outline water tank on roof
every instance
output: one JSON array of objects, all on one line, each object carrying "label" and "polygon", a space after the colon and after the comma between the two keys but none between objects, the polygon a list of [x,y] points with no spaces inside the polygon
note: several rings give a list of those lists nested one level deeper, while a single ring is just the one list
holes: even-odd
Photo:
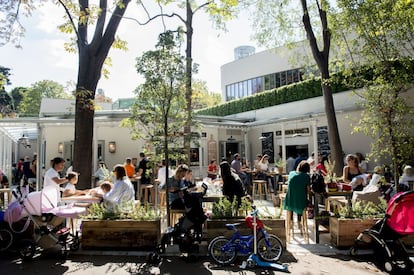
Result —
[{"label": "water tank on roof", "polygon": [[234,54],[235,60],[241,59],[254,54],[255,52],[255,47],[251,46],[240,46],[234,49]]}]

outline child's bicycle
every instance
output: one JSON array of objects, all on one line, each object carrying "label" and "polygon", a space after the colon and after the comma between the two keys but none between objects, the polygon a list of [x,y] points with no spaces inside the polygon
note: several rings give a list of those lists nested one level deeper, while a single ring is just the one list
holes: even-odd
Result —
[{"label": "child's bicycle", "polygon": [[254,234],[253,227],[254,218],[253,215],[257,215],[257,210],[254,210],[251,215],[246,217],[245,221],[247,225],[253,231],[248,235],[241,235],[236,227],[240,225],[240,223],[230,224],[226,224],[226,228],[230,230],[234,230],[234,233],[230,239],[223,236],[218,236],[211,241],[208,247],[209,254],[213,261],[221,265],[228,265],[232,263],[236,260],[238,254],[248,255],[255,252],[254,250],[254,240],[257,239],[257,253],[260,259],[267,262],[274,262],[280,259],[283,252],[283,246],[281,241],[277,236],[267,233],[262,222],[256,217],[256,234]]}]

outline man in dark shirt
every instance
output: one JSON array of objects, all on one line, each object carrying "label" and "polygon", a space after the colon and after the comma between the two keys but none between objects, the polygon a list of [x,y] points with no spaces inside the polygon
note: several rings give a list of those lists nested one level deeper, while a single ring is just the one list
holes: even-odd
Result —
[{"label": "man in dark shirt", "polygon": [[[138,165],[137,177],[140,177],[140,183],[139,190],[143,190],[144,185],[148,185],[151,184],[150,169],[150,161],[145,155],[142,151],[139,155],[140,159],[140,161]],[[141,196],[142,196],[141,191],[139,195],[138,193],[138,199],[142,200]],[[152,195],[148,197],[154,198],[154,194],[150,194]],[[150,193],[154,191],[150,190]]]}]

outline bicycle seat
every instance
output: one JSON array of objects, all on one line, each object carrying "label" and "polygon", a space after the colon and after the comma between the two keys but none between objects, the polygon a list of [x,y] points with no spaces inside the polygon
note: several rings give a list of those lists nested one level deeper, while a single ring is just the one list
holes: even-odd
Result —
[{"label": "bicycle seat", "polygon": [[240,223],[234,223],[230,224],[225,224],[226,228],[229,230],[234,230],[238,225],[239,227]]}]

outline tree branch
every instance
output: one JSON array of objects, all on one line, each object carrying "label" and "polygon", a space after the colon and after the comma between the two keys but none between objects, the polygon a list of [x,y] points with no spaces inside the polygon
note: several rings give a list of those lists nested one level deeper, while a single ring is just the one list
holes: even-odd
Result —
[{"label": "tree branch", "polygon": [[69,10],[63,2],[62,0],[58,0],[60,4],[61,4],[65,11],[65,12],[67,15],[70,21],[77,38],[79,44],[80,36],[78,32],[76,26],[72,17]]},{"label": "tree branch", "polygon": [[91,43],[91,47],[94,48],[95,48],[98,43],[98,42],[102,36],[104,30],[104,26],[106,18],[107,6],[107,0],[100,0],[100,13],[97,21],[94,35]]}]

